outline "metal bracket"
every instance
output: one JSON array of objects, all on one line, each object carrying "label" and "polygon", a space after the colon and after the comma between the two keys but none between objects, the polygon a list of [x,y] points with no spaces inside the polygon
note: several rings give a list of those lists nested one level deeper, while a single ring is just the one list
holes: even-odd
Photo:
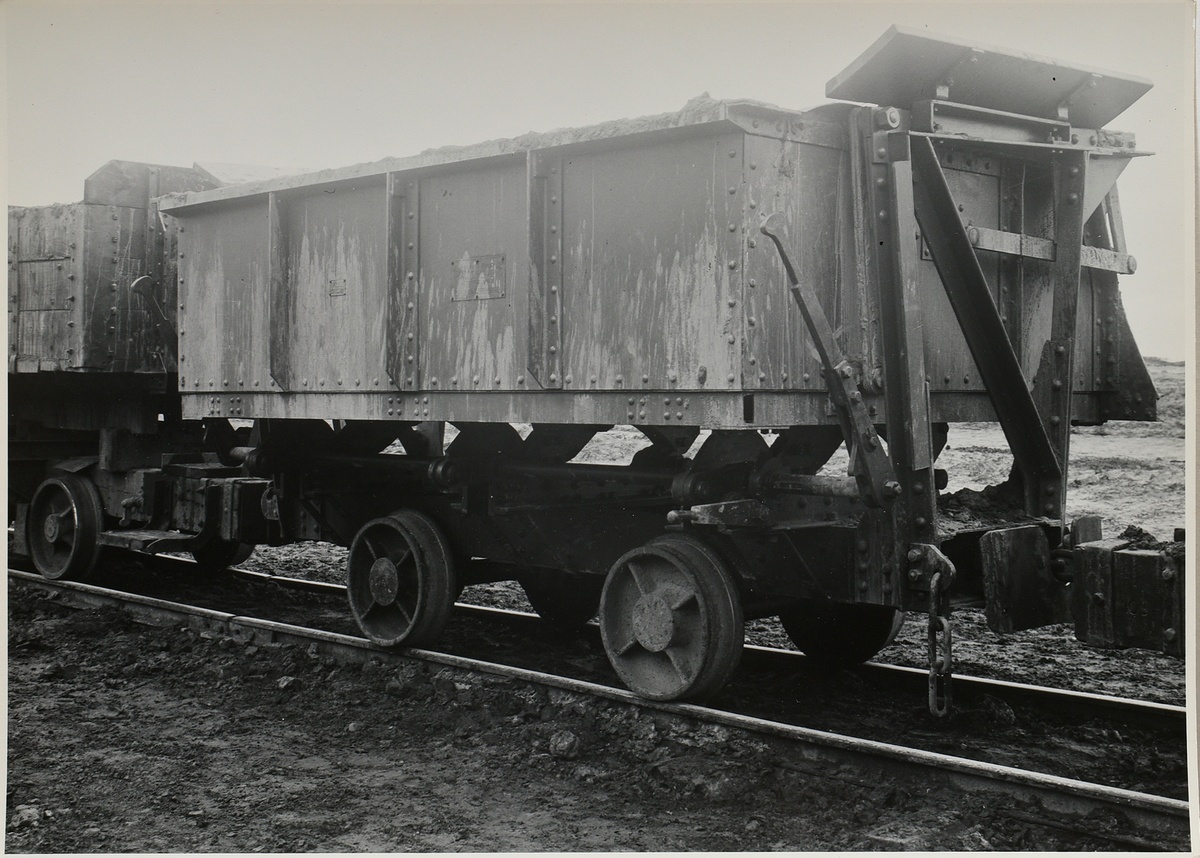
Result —
[{"label": "metal bracket", "polygon": [[708,504],[696,505],[687,510],[675,510],[668,513],[667,520],[669,524],[680,524],[685,523],[714,526],[725,528],[770,527],[776,523],[775,516],[769,507],[761,501],[751,499]]},{"label": "metal bracket", "polygon": [[782,214],[774,213],[761,218],[760,231],[772,239],[783,263],[793,297],[799,308],[820,358],[830,398],[838,414],[849,453],[850,473],[858,482],[860,493],[869,505],[882,508],[900,492],[891,461],[883,450],[865,405],[857,382],[854,368],[838,347],[835,336],[813,287],[799,278],[790,243]]},{"label": "metal bracket", "polygon": [[909,588],[920,591],[928,591],[934,588],[935,584],[942,590],[946,590],[953,584],[956,574],[955,566],[936,545],[923,543],[911,543],[907,555],[909,569],[907,574]]},{"label": "metal bracket", "polygon": [[951,95],[951,89],[955,84],[955,77],[970,66],[978,63],[980,58],[985,53],[982,49],[969,46],[956,62],[944,71],[936,85],[935,90],[937,99],[949,99]]}]

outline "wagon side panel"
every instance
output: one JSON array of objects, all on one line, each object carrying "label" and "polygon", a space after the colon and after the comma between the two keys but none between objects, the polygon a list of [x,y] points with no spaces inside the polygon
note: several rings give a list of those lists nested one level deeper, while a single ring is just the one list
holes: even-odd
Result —
[{"label": "wagon side panel", "polygon": [[82,327],[78,323],[85,318],[83,305],[78,301],[83,281],[82,253],[78,250],[84,205],[12,209],[9,214],[10,372],[28,372],[64,370],[79,364]]},{"label": "wagon side panel", "polygon": [[[179,301],[180,389],[185,394],[204,395],[210,403],[214,396],[234,395],[237,390],[279,391],[270,373],[268,349],[269,314],[268,275],[268,218],[266,200],[258,197],[242,204],[197,211],[186,219],[186,252],[179,262]],[[222,413],[222,409],[201,409],[199,413]],[[185,409],[196,414],[196,408]]]},{"label": "wagon side panel", "polygon": [[787,280],[779,256],[757,229],[758,213],[782,212],[799,255],[799,277],[812,284],[844,350],[857,356],[871,350],[875,335],[864,306],[864,292],[843,266],[846,239],[849,235],[851,201],[849,195],[848,155],[844,149],[748,135],[745,158],[751,199],[757,205],[746,222],[747,266],[744,310],[747,343],[742,370],[746,389],[823,389],[821,367],[798,308],[785,286]]},{"label": "wagon side panel", "polygon": [[[386,323],[386,271],[385,194],[382,179],[371,183],[345,187],[325,188],[281,197],[276,201],[278,227],[271,239],[273,265],[282,261],[285,271],[272,271],[272,339],[271,369],[276,376],[287,374],[289,389],[325,393],[386,388],[385,361]],[[276,336],[284,327],[291,334],[286,338]]]},{"label": "wagon side panel", "polygon": [[563,282],[562,291],[563,381],[568,388],[726,390],[739,386],[743,344],[742,279],[743,252],[741,232],[748,192],[742,181],[742,134],[731,133],[678,138],[665,143],[570,154],[563,157]]},{"label": "wagon side panel", "polygon": [[526,168],[524,158],[475,169],[459,169],[430,174],[420,178],[420,266],[417,275],[419,302],[419,355],[421,387],[429,390],[450,391],[520,390],[528,344],[528,326],[524,322],[528,309],[529,267]]}]

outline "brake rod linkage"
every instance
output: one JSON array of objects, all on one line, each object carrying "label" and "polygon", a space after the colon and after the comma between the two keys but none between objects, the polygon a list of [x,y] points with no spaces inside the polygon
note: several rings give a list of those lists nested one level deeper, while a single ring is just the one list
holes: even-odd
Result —
[{"label": "brake rod linkage", "polygon": [[864,500],[872,506],[882,508],[901,491],[891,461],[882,448],[879,437],[874,428],[855,377],[855,369],[839,348],[833,331],[812,285],[800,280],[794,260],[800,257],[792,252],[783,215],[778,212],[763,216],[759,230],[774,242],[788,277],[790,291],[799,308],[822,363],[822,368],[831,401],[838,415],[849,453],[849,474],[855,477]]}]

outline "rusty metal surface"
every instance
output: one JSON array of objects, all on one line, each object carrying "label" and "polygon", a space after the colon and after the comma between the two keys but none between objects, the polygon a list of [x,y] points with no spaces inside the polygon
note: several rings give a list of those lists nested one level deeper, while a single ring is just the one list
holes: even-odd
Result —
[{"label": "rusty metal surface", "polygon": [[[186,396],[270,390],[327,394],[388,391],[419,394],[417,417],[433,419],[448,392],[511,393],[501,411],[489,397],[441,417],[460,420],[549,420],[597,412],[589,404],[562,405],[542,393],[630,393],[625,409],[601,409],[617,422],[700,425],[702,418],[668,400],[682,392],[742,391],[741,426],[783,425],[778,421],[826,422],[828,416],[804,402],[788,408],[767,391],[824,392],[819,364],[799,313],[782,289],[783,270],[752,227],[767,205],[783,213],[799,244],[798,267],[825,306],[837,341],[865,380],[864,395],[883,391],[887,357],[881,344],[880,287],[888,265],[876,259],[878,241],[895,241],[887,196],[873,189],[889,129],[851,132],[850,107],[832,105],[802,114],[750,103],[698,100],[676,114],[443,150],[336,171],[164,198],[164,209],[187,228],[181,249],[181,386]],[[939,148],[939,162],[962,222],[974,230],[976,259],[1027,386],[1038,375],[1048,339],[1073,343],[1076,372],[1057,400],[1077,403],[1076,419],[1092,420],[1101,412],[1096,391],[1107,388],[1097,367],[1124,346],[1114,334],[1097,343],[1095,319],[1115,317],[1105,285],[1086,274],[1076,291],[1061,282],[1072,259],[1047,260],[1058,231],[1056,179],[1042,150],[954,140]],[[933,419],[988,419],[984,381],[925,246],[914,267]],[[1127,253],[1099,247],[1079,254],[1086,262],[1128,268]],[[304,414],[305,396],[269,408],[271,414],[330,418],[340,411]],[[723,404],[711,415],[721,427],[739,425],[738,410]],[[1077,292],[1074,337],[1064,313]],[[1011,260],[1008,236],[1018,236],[1022,258]],[[1053,324],[1056,284],[1060,319]],[[189,414],[211,404],[192,401]]]},{"label": "rusty metal surface", "polygon": [[278,389],[270,373],[269,352],[271,346],[269,220],[266,198],[257,203],[210,213],[202,213],[186,222],[180,245],[179,274],[179,332],[180,354],[179,383],[182,394],[194,390]]},{"label": "rusty metal surface", "polygon": [[[862,304],[862,291],[843,269],[853,239],[850,212],[847,153],[843,150],[781,142],[763,137],[746,137],[745,145],[747,193],[758,208],[753,212],[780,212],[798,247],[798,275],[814,288],[844,351],[855,354],[873,350],[866,343],[875,333],[860,320],[870,315]],[[754,229],[742,236],[747,248],[743,295],[745,345],[739,366],[741,385],[749,389],[822,389],[821,365],[809,343],[803,318],[786,290],[779,287],[787,282],[779,257]]]},{"label": "rusty metal surface", "polygon": [[10,370],[17,372],[80,370],[114,372],[167,372],[173,367],[164,338],[169,332],[160,328],[150,305],[129,286],[149,268],[157,269],[155,229],[149,226],[146,208],[81,203],[68,206],[55,206],[14,210],[9,217]]},{"label": "rusty metal surface", "polygon": [[742,135],[719,134],[564,158],[563,204],[563,380],[565,389],[603,389],[644,388],[672,390],[727,389],[738,386],[742,339],[742,223],[750,205],[743,182]]},{"label": "rusty metal surface", "polygon": [[[466,169],[423,176],[419,181],[419,204],[406,200],[405,229],[410,211],[419,223],[419,240],[414,248],[410,237],[403,246],[405,288],[410,287],[409,273],[416,273],[417,329],[404,332],[416,334],[417,389],[474,390],[518,390],[517,378],[526,373],[527,287],[530,275],[527,216],[526,164],[521,160],[499,162],[479,171]],[[476,262],[487,259],[492,272],[490,284],[480,293]],[[412,372],[407,339],[399,344],[403,353],[405,385]]]},{"label": "rusty metal surface", "polygon": [[1129,547],[1129,543],[1118,539],[1085,543],[1074,548],[1074,577],[1071,606],[1074,617],[1076,638],[1092,647],[1145,647],[1183,658],[1185,633],[1185,565],[1182,551],[1152,550]]},{"label": "rusty metal surface", "polygon": [[986,602],[986,616],[989,627],[995,632],[1005,633],[1070,621],[1069,589],[1054,578],[1052,572],[1049,543],[1044,528],[1037,524],[1017,527],[994,530],[984,534],[980,541]]}]

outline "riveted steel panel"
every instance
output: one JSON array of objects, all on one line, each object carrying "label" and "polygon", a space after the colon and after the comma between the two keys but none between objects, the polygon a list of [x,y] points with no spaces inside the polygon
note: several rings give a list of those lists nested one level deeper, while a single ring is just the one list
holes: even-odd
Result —
[{"label": "riveted steel panel", "polygon": [[[879,304],[887,242],[912,240],[914,256],[920,251],[916,226],[893,234],[907,213],[890,211],[889,159],[904,160],[904,147],[891,148],[876,113],[840,106],[810,113],[838,133],[811,140],[796,136],[811,114],[788,115],[786,124],[747,113],[739,124],[706,107],[700,120],[590,139],[578,131],[479,150],[481,157],[383,163],[225,193],[207,192],[164,205],[187,226],[182,274],[184,390],[209,395],[205,414],[232,407],[213,393],[283,389],[306,396],[270,412],[331,419],[343,414],[479,420],[613,419],[648,425],[755,425],[831,421],[820,368],[776,257],[757,232],[760,215],[781,210],[798,245],[800,274],[815,287],[841,347],[863,373],[863,393],[881,421],[887,371]],[[1054,241],[1056,192],[1049,153],[946,138],[940,160],[964,225]],[[916,263],[917,296],[933,398],[930,419],[987,419],[993,411],[943,285],[927,256]],[[1028,383],[1038,370],[1050,331],[1055,279],[1052,260],[1023,257],[995,244],[977,252],[987,284]],[[1083,276],[1076,330],[1076,389],[1092,390],[1105,357],[1091,275]],[[390,395],[403,392],[404,402],[331,406],[341,393]],[[700,413],[698,393],[736,395]],[[586,394],[620,394],[598,409],[579,398]],[[794,406],[771,392],[804,393]],[[1075,415],[1096,413],[1090,400]]]},{"label": "riveted steel panel", "polygon": [[117,206],[85,205],[83,225],[84,272],[82,301],[85,309],[82,365],[86,368],[118,372],[143,371],[163,371],[163,366],[150,360],[149,355],[158,339],[150,312],[144,301],[133,294],[128,286],[146,270],[146,209]]},{"label": "riveted steel panel", "polygon": [[529,270],[527,200],[527,171],[525,158],[495,161],[481,169],[462,168],[422,176],[420,183],[419,356],[422,388],[444,390],[515,390],[525,372]]},{"label": "riveted steel panel", "polygon": [[265,197],[206,211],[198,211],[185,220],[186,230],[180,237],[178,297],[179,303],[180,391],[212,393],[239,389],[278,390],[269,368],[270,318],[268,201]]},{"label": "riveted steel panel", "polygon": [[655,144],[573,153],[563,157],[562,325],[564,386],[569,389],[728,389],[739,384],[743,336],[740,304],[743,266],[742,227],[749,200],[742,176],[742,133],[692,136]]},{"label": "riveted steel panel", "polygon": [[420,347],[423,341],[421,319],[421,185],[417,175],[390,173],[386,177],[386,191],[387,195],[385,233],[387,237],[387,291],[385,348],[387,373],[394,387],[404,390],[417,390],[421,385]]},{"label": "riveted steel panel", "polygon": [[796,303],[789,292],[783,266],[773,245],[758,232],[758,213],[782,212],[799,253],[799,275],[813,285],[841,346],[848,354],[862,355],[865,338],[873,335],[855,320],[862,318],[863,291],[843,274],[847,238],[850,229],[849,168],[846,150],[747,136],[744,162],[751,200],[756,206],[741,232],[747,248],[744,310],[746,345],[742,366],[743,385],[749,389],[822,389],[821,366]]},{"label": "riveted steel panel", "polygon": [[380,179],[285,196],[280,219],[285,237],[288,286],[296,307],[289,340],[279,347],[286,348],[293,389],[297,378],[317,389],[350,390],[381,386],[385,362],[386,288],[385,183]]}]

